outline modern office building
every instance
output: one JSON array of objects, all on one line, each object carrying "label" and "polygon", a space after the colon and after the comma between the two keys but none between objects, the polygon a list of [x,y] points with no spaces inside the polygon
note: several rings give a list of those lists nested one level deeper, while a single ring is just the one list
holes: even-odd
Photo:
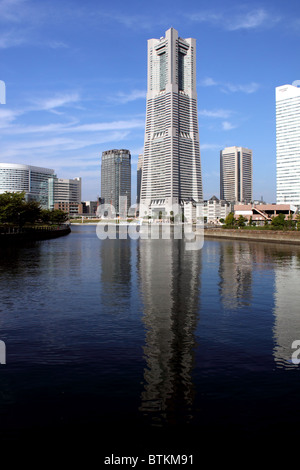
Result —
[{"label": "modern office building", "polygon": [[53,180],[53,194],[54,204],[62,202],[75,203],[81,203],[81,178],[77,177],[73,179],[69,179],[55,178]]},{"label": "modern office building", "polygon": [[141,190],[141,203],[146,209],[151,211],[172,210],[172,204],[182,204],[185,200],[192,199],[197,202],[203,199],[197,109],[196,76],[196,39],[181,39],[176,30],[172,28],[166,31],[165,37],[148,40],[148,69],[147,92],[146,121]]},{"label": "modern office building", "polygon": [[35,200],[39,202],[43,208],[50,208],[53,204],[53,195],[51,183],[55,177],[54,170],[45,168],[21,164],[7,163],[0,163],[0,193],[9,192],[25,192],[25,196],[26,200]]},{"label": "modern office building", "polygon": [[300,206],[300,88],[292,85],[284,85],[276,88],[276,169],[277,179],[276,196],[277,204],[292,204]]},{"label": "modern office building", "polygon": [[229,202],[243,202],[248,203],[252,201],[252,150],[241,147],[233,146],[226,148],[220,152],[220,199]]},{"label": "modern office building", "polygon": [[118,150],[114,149],[112,150],[104,151],[102,154],[101,171],[101,198],[105,204],[111,205],[115,208],[116,214],[124,216],[126,215],[131,204],[131,155],[129,150],[123,149]]},{"label": "modern office building", "polygon": [[55,177],[49,182],[53,196],[53,204],[52,208],[61,210],[71,215],[77,214],[80,212],[81,194],[81,178],[77,177],[73,179],[69,179],[57,178]]},{"label": "modern office building", "polygon": [[142,176],[143,158],[143,154],[139,154],[138,158],[137,169],[137,204],[141,203],[140,202],[141,184]]}]

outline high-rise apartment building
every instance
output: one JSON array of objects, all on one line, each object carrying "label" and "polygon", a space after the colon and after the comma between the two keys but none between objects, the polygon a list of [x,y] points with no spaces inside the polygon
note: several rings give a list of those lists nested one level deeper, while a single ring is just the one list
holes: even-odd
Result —
[{"label": "high-rise apartment building", "polygon": [[143,158],[143,154],[139,154],[138,158],[137,169],[137,204],[141,203],[140,202],[141,185],[142,177]]},{"label": "high-rise apartment building", "polygon": [[248,203],[252,201],[252,150],[241,147],[233,146],[226,148],[220,152],[220,199],[229,202],[244,202]]},{"label": "high-rise apartment building", "polygon": [[53,203],[53,194],[51,184],[51,182],[55,176],[54,174],[54,170],[45,168],[21,164],[7,163],[0,163],[0,193],[9,192],[25,192],[25,196],[26,200],[35,200],[39,202],[43,208],[47,209],[51,207]]},{"label": "high-rise apartment building", "polygon": [[[112,150],[104,151],[102,154],[101,171],[101,199],[103,199],[105,204],[112,205],[118,215],[126,213],[131,205],[131,155],[129,150],[123,149],[118,150],[114,149]],[[127,207],[123,206],[123,202],[127,196]]]},{"label": "high-rise apartment building", "polygon": [[197,109],[196,78],[196,39],[183,39],[178,36],[178,32],[171,27],[166,33],[164,38],[148,40],[148,74],[146,120],[141,191],[141,204],[153,210],[171,209],[172,205],[191,199],[198,201],[203,200]]},{"label": "high-rise apartment building", "polygon": [[300,88],[292,85],[284,85],[276,88],[276,159],[277,169],[276,167],[277,179],[276,196],[277,204],[289,204],[300,205]]}]

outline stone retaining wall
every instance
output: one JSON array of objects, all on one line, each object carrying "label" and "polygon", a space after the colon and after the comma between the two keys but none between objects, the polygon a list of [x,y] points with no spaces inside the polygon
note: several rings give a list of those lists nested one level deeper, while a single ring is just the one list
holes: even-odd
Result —
[{"label": "stone retaining wall", "polygon": [[290,244],[300,244],[300,231],[284,231],[262,230],[229,229],[223,229],[204,229],[204,237],[211,238],[219,238],[232,239],[252,241],[259,241],[279,243]]}]

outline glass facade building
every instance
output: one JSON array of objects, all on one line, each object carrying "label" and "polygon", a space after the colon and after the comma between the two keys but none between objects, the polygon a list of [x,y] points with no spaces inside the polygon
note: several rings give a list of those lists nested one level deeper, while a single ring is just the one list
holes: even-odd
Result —
[{"label": "glass facade building", "polygon": [[53,200],[52,180],[54,176],[54,170],[45,168],[20,164],[6,163],[0,163],[0,193],[9,192],[25,192],[26,200],[35,200],[39,202],[43,208],[50,208]]},{"label": "glass facade building", "polygon": [[[129,150],[123,149],[117,150],[116,148],[112,150],[104,151],[102,154],[101,169],[101,198],[105,204],[112,205],[115,209],[117,215],[128,213],[129,208],[131,205],[131,155]],[[123,208],[123,201],[126,196],[127,198],[127,204]]]}]

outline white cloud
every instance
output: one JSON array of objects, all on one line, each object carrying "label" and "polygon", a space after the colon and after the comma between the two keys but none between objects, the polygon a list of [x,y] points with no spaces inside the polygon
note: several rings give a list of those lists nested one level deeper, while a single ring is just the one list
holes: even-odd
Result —
[{"label": "white cloud", "polygon": [[146,97],[146,90],[133,90],[132,92],[126,93],[120,92],[116,94],[116,96],[110,98],[110,100],[119,104],[126,104],[126,103],[134,101],[138,99],[145,99]]},{"label": "white cloud", "polygon": [[69,131],[73,132],[88,131],[100,131],[128,129],[140,128],[144,128],[145,122],[144,120],[136,119],[133,119],[125,121],[117,121],[97,123],[86,124],[82,124],[69,129]]},{"label": "white cloud", "polygon": [[62,41],[58,41],[52,40],[51,42],[50,40],[48,44],[50,48],[54,49],[69,48],[69,47],[66,43]]},{"label": "white cloud", "polygon": [[[78,121],[72,121],[66,124],[64,123],[54,123],[38,126],[39,125],[31,126],[16,126],[18,125],[11,126],[3,123],[3,135],[40,134],[52,133],[59,134],[63,133],[67,134],[71,133],[90,132],[113,131],[128,130],[140,128],[144,128],[144,120],[140,119],[130,119],[126,121],[120,120],[121,121],[101,122],[82,124],[78,124]],[[3,117],[0,112],[0,127],[1,125],[1,117],[4,121],[11,120],[11,121],[15,119],[16,114],[12,113],[3,113]]]},{"label": "white cloud", "polygon": [[207,143],[201,144],[200,142],[200,150],[213,150],[222,149],[223,147],[223,145],[217,144],[211,144]]},{"label": "white cloud", "polygon": [[223,131],[224,129],[225,131],[234,129],[238,126],[234,125],[228,121],[223,121],[222,124]]},{"label": "white cloud", "polygon": [[235,84],[227,83],[223,85],[222,86],[222,91],[226,93],[231,92],[233,93],[238,92],[242,92],[248,94],[250,94],[256,92],[260,87],[259,83],[254,82],[252,82],[248,84]]},{"label": "white cloud", "polygon": [[53,97],[42,100],[36,101],[35,103],[38,109],[41,110],[54,110],[54,109],[66,106],[72,103],[76,103],[76,102],[80,101],[80,97],[78,93],[66,93],[68,94],[57,95]]},{"label": "white cloud", "polygon": [[23,44],[26,43],[26,35],[21,31],[9,30],[11,31],[6,31],[1,33],[0,36],[0,49],[6,49],[11,47],[15,47]]},{"label": "white cloud", "polygon": [[202,11],[191,14],[187,14],[186,16],[191,20],[202,23],[206,22],[210,23],[214,23],[216,24],[222,21],[223,16],[222,13],[218,13],[211,11],[209,11],[205,10],[207,11]]},{"label": "white cloud", "polygon": [[264,23],[270,17],[264,9],[259,9],[248,12],[243,15],[239,15],[235,16],[229,24],[227,24],[227,29],[231,31],[241,29],[247,29],[256,28]]},{"label": "white cloud", "polygon": [[[44,154],[49,162],[50,159],[52,167],[54,162],[53,158],[56,153],[60,154],[65,151],[65,161],[69,160],[66,151],[74,151],[89,147],[93,145],[98,145],[111,142],[115,143],[124,140],[128,135],[128,131],[118,132],[120,131],[114,131],[116,132],[107,133],[103,135],[95,135],[92,137],[84,138],[76,136],[74,138],[66,137],[59,137],[44,139],[25,140],[7,144],[2,146],[1,154],[1,158],[16,158],[20,157],[24,160],[25,157],[29,157],[31,162],[35,159],[40,160]],[[59,156],[60,162],[61,160],[61,156]]]},{"label": "white cloud", "polygon": [[[228,31],[235,31],[245,29],[249,30],[252,29],[256,29],[263,26],[266,27],[272,27],[282,19],[263,8],[248,10],[242,7],[232,11],[227,10],[226,12],[205,11],[197,12],[186,16],[193,21],[203,23],[209,23],[213,25],[219,26]],[[243,8],[244,12],[240,12]]]},{"label": "white cloud", "polygon": [[225,93],[231,93],[240,92],[244,93],[249,94],[256,92],[260,87],[260,84],[253,82],[246,84],[235,84],[228,82],[220,82],[222,81],[217,82],[217,81],[209,77],[200,81],[198,85],[206,87],[209,86],[218,86],[221,91]]},{"label": "white cloud", "polygon": [[5,21],[15,23],[19,21],[23,13],[21,7],[25,2],[24,0],[1,0],[0,3],[0,20],[1,22]]},{"label": "white cloud", "polygon": [[21,114],[22,114],[22,111],[18,110],[12,110],[8,108],[4,107],[6,108],[0,108],[0,128],[3,129],[7,127],[9,125]]},{"label": "white cloud", "polygon": [[199,84],[201,85],[199,86],[206,86],[204,87],[213,86],[217,85],[217,83],[216,81],[209,77],[207,77],[202,80],[201,80]]},{"label": "white cloud", "polygon": [[198,113],[200,116],[216,118],[220,118],[225,119],[229,117],[233,114],[233,111],[229,110],[222,109],[212,110],[207,110],[203,109],[205,110],[200,110]]}]

